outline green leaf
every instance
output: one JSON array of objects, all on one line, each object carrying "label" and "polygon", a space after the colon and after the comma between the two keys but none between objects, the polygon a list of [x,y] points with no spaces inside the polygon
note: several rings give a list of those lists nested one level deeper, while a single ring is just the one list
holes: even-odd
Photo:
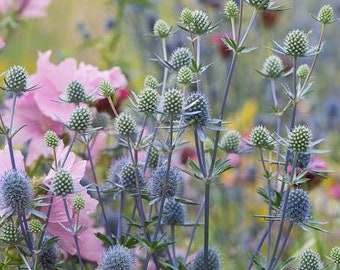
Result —
[{"label": "green leaf", "polygon": [[229,160],[225,160],[219,159],[215,162],[211,178],[214,179],[221,175],[224,172],[234,167],[230,164],[229,165]]},{"label": "green leaf", "polygon": [[115,238],[112,240],[111,240],[105,235],[102,233],[98,232],[94,234],[96,235],[95,236],[102,241],[105,245],[110,246],[116,244],[116,240]]},{"label": "green leaf", "polygon": [[190,167],[192,171],[193,172],[188,172],[188,174],[195,178],[202,180],[204,180],[204,178],[200,168],[199,167],[193,160],[189,159],[188,160],[188,164]]}]

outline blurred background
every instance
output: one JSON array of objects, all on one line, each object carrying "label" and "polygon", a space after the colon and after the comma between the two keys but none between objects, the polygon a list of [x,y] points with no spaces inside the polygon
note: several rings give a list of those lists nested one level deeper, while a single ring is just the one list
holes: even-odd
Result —
[{"label": "blurred background", "polygon": [[[31,74],[35,72],[38,52],[52,51],[52,62],[57,63],[64,58],[73,57],[79,62],[95,65],[102,69],[120,66],[128,79],[128,89],[138,92],[142,89],[145,76],[151,74],[160,79],[163,71],[158,64],[151,60],[157,54],[161,55],[161,41],[152,37],[153,24],[160,17],[177,29],[178,16],[183,7],[205,10],[214,22],[220,22],[219,27],[212,33],[203,37],[202,58],[205,64],[212,64],[202,78],[204,88],[208,91],[211,105],[218,101],[225,85],[225,72],[230,60],[230,52],[221,44],[220,37],[227,34],[231,31],[230,25],[223,18],[223,0],[114,0],[110,1],[98,0],[52,0],[44,18],[20,19],[11,25],[11,30],[7,31],[8,18],[0,13],[2,24],[2,34],[7,45],[0,51],[0,73],[13,64],[24,65]],[[300,103],[298,109],[298,122],[308,123],[314,133],[314,139],[326,138],[319,148],[332,150],[328,153],[318,156],[322,161],[324,166],[333,171],[321,182],[316,176],[312,179],[309,192],[313,202],[313,215],[315,219],[330,222],[324,228],[333,233],[325,234],[312,231],[303,234],[297,228],[293,232],[291,247],[292,255],[303,247],[313,247],[323,254],[328,254],[332,247],[340,244],[340,141],[340,40],[339,21],[326,27],[325,43],[313,76],[313,93],[307,100]],[[262,123],[270,127],[274,125],[274,117],[268,114],[271,102],[270,83],[257,73],[266,57],[272,53],[269,48],[274,46],[272,40],[281,43],[289,30],[299,28],[307,32],[311,30],[310,39],[311,46],[316,44],[320,31],[320,26],[311,15],[315,16],[322,5],[329,4],[334,8],[336,18],[340,13],[340,2],[336,0],[320,1],[312,0],[282,1],[277,2],[289,8],[283,12],[260,12],[249,37],[245,44],[258,49],[239,58],[232,84],[226,121],[230,122],[229,128],[238,129],[245,138],[255,124]],[[256,188],[264,185],[256,152],[241,155],[235,169],[225,174],[213,188],[211,208],[211,243],[220,250],[226,269],[245,269],[249,251],[254,246],[265,223],[252,215],[267,213],[266,205],[256,192]],[[166,45],[169,52],[188,42],[182,31],[176,31]],[[192,180],[190,184],[198,189],[186,195],[195,200],[203,189],[203,185]],[[194,244],[194,251],[201,247],[203,234],[199,228]],[[252,9],[246,5],[244,23],[248,22]],[[192,229],[182,228],[177,234],[188,235]],[[288,69],[291,65],[291,59],[283,58]],[[194,218],[197,210],[193,208],[189,218]],[[301,59],[301,63],[310,63],[312,59]]]}]

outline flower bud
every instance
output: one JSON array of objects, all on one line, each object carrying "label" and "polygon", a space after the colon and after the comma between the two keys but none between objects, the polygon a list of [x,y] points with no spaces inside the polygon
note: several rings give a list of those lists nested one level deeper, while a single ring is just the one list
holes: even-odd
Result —
[{"label": "flower bud", "polygon": [[324,24],[329,24],[334,22],[334,13],[333,8],[329,5],[323,5],[319,11],[317,18],[318,21]]},{"label": "flower bud", "polygon": [[127,136],[132,135],[135,131],[136,127],[136,123],[135,121],[130,114],[123,112],[116,118],[115,127],[115,128],[120,135]]},{"label": "flower bud", "polygon": [[173,116],[179,115],[182,111],[183,104],[184,98],[183,92],[175,88],[171,88],[173,89],[169,89],[164,95],[163,100],[163,107],[164,113],[166,113],[170,115],[175,115]]},{"label": "flower bud", "polygon": [[91,125],[93,121],[92,115],[89,109],[85,108],[82,108],[78,107],[72,112],[68,125],[70,129],[74,131],[83,132],[87,130]]},{"label": "flower bud", "polygon": [[301,57],[305,55],[307,51],[309,46],[309,42],[308,37],[306,33],[298,29],[297,29],[290,31],[287,35],[284,41],[285,51],[286,54],[295,57]]},{"label": "flower bud", "polygon": [[154,114],[157,108],[159,97],[157,90],[153,88],[144,88],[141,92],[139,96],[138,109],[141,112],[147,114]]},{"label": "flower bud", "polygon": [[228,131],[221,139],[220,143],[220,147],[228,153],[238,153],[239,151],[241,139],[241,136],[239,132],[235,130],[230,130],[232,131]]},{"label": "flower bud", "polygon": [[330,252],[330,257],[333,261],[334,263],[339,264],[340,264],[340,247],[336,246],[338,247],[333,247]]},{"label": "flower bud", "polygon": [[4,81],[6,89],[6,90],[17,93],[26,91],[28,75],[26,70],[23,66],[14,65],[9,68],[5,73]]},{"label": "flower bud", "polygon": [[66,90],[67,97],[67,101],[70,103],[74,103],[79,104],[79,103],[84,101],[85,99],[85,89],[84,87],[79,81],[75,80],[69,83]]},{"label": "flower bud", "polygon": [[159,21],[158,19],[154,25],[153,30],[154,35],[161,38],[167,38],[169,35],[171,31],[171,27],[163,20],[159,19]]},{"label": "flower bud", "polygon": [[49,131],[46,132],[44,136],[45,143],[47,146],[48,147],[54,148],[58,146],[59,142],[59,139],[57,135],[54,131],[49,130]]},{"label": "flower bud", "polygon": [[59,169],[55,174],[53,180],[53,185],[54,191],[57,196],[62,195],[60,196],[64,196],[73,192],[73,181],[72,177],[70,173],[62,169]]},{"label": "flower bud", "polygon": [[178,83],[185,85],[189,84],[193,79],[193,73],[189,67],[187,66],[185,66],[180,68],[177,75],[177,79],[176,79]]},{"label": "flower bud", "polygon": [[83,209],[84,209],[85,205],[86,204],[85,199],[82,194],[76,194],[73,199],[72,201],[72,205],[75,210],[79,211]]},{"label": "flower bud", "polygon": [[320,258],[320,255],[315,251],[311,249],[307,249],[298,257],[299,263],[298,270],[319,270],[324,269],[324,266]]},{"label": "flower bud", "polygon": [[144,88],[148,88],[157,89],[159,85],[159,83],[157,79],[153,76],[152,75],[148,75],[145,77],[144,84]]},{"label": "flower bud", "polygon": [[101,92],[102,95],[107,98],[112,96],[115,92],[115,90],[112,86],[108,81],[102,81],[99,86],[99,88]]},{"label": "flower bud", "polygon": [[308,149],[310,145],[312,138],[312,132],[307,126],[303,125],[299,125],[295,127],[294,127],[292,131],[290,133],[288,138],[290,149],[291,147],[293,151],[300,152],[307,152]]},{"label": "flower bud", "polygon": [[182,67],[185,66],[189,66],[191,62],[192,57],[192,53],[191,52],[188,48],[184,47],[180,47],[176,49],[175,49],[170,56],[169,61],[170,64],[174,70],[178,70]]},{"label": "flower bud", "polygon": [[268,147],[271,143],[272,142],[269,130],[265,127],[261,125],[254,127],[251,131],[250,135],[253,146],[261,148],[265,148]]},{"label": "flower bud", "polygon": [[231,0],[227,1],[224,7],[224,15],[229,18],[235,18],[240,12],[239,8],[235,1]]},{"label": "flower bud", "polygon": [[301,79],[306,79],[310,71],[310,69],[308,65],[307,64],[303,64],[301,65],[297,68],[296,75]]},{"label": "flower bud", "polygon": [[270,55],[272,56],[267,57],[264,62],[262,68],[262,73],[267,77],[275,79],[281,76],[284,70],[284,67],[283,62],[280,57],[279,57],[275,55]]}]

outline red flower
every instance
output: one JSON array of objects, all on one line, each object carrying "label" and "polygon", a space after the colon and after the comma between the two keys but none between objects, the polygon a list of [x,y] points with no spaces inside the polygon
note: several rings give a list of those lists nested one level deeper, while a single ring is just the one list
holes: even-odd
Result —
[{"label": "red flower", "polygon": [[264,27],[268,29],[275,27],[275,26],[278,22],[280,17],[280,13],[276,11],[262,11],[259,18],[261,19],[261,23],[262,22]]},{"label": "red flower", "polygon": [[223,43],[223,38],[230,37],[230,34],[212,34],[210,37],[210,41],[216,46],[219,51],[220,55],[224,58],[227,58],[232,55],[232,50],[226,46],[224,42]]}]

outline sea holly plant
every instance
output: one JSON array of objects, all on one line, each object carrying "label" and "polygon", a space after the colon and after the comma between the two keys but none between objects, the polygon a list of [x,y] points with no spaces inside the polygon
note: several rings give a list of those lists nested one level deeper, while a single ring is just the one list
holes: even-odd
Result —
[{"label": "sea holly plant", "polygon": [[[215,203],[211,195],[212,189],[219,186],[221,177],[235,166],[228,157],[252,151],[259,155],[259,166],[263,173],[263,185],[257,189],[266,204],[267,214],[253,214],[265,222],[263,233],[249,257],[248,269],[284,269],[294,264],[299,269],[323,269],[325,264],[318,253],[311,249],[300,250],[297,257],[284,257],[294,252],[287,252],[292,230],[296,226],[303,233],[310,230],[325,232],[324,223],[313,219],[311,196],[306,187],[311,176],[325,172],[313,165],[316,155],[325,152],[317,148],[323,139],[316,139],[310,126],[300,120],[297,106],[313,94],[314,86],[311,80],[323,43],[325,26],[335,21],[332,8],[328,5],[322,7],[315,18],[321,25],[320,38],[315,46],[309,45],[312,33],[297,29],[290,30],[282,42],[274,42],[269,55],[257,71],[265,80],[270,82],[271,110],[274,125],[259,124],[252,127],[248,137],[244,138],[238,130],[229,127],[227,111],[230,92],[238,59],[249,56],[255,49],[246,45],[257,15],[264,11],[283,11],[282,7],[269,0],[230,1],[224,3],[223,14],[228,26],[221,21],[215,22],[205,10],[183,8],[178,17],[178,23],[172,26],[162,19],[156,20],[152,30],[154,39],[160,40],[160,56],[155,51],[158,74],[146,74],[142,87],[127,97],[122,94],[128,81],[118,68],[105,71],[83,64],[77,65],[74,59],[67,59],[54,66],[49,61],[50,52],[40,54],[38,68],[47,66],[46,73],[40,72],[30,77],[22,66],[13,66],[3,73],[6,109],[1,117],[1,134],[4,138],[5,146],[0,152],[2,164],[0,168],[0,239],[4,262],[1,267],[8,270],[13,265],[30,269],[56,269],[64,267],[75,260],[77,269],[95,268],[100,269],[223,269],[222,251],[217,249],[210,237],[215,220],[210,217]],[[206,61],[202,44],[211,32],[224,27],[231,27],[225,31],[232,33],[221,41],[232,51],[218,102],[211,103],[211,84],[205,82],[207,73],[214,64]],[[204,191],[193,200],[187,198],[185,190],[188,186],[188,178],[196,180],[195,185]],[[185,43],[169,51],[168,43],[177,31],[186,36]],[[339,263],[339,250],[335,246],[330,253],[330,261],[336,267]],[[35,138],[31,138],[31,128],[39,123],[43,127]],[[38,113],[34,120],[26,115],[28,108]],[[292,59],[292,68],[286,68],[283,56]],[[200,249],[193,252],[193,242],[200,238]],[[249,8],[252,14],[247,24],[242,21]],[[64,69],[69,71],[65,78],[58,78],[54,74],[65,74]],[[184,231],[187,237],[184,249],[181,237]],[[26,141],[15,142],[24,132]],[[197,237],[198,227],[202,227],[203,237]],[[41,142],[40,149],[34,148],[33,143]],[[189,154],[185,151],[188,144],[193,150]],[[16,150],[23,146],[27,153]],[[311,64],[306,62],[307,57],[312,57]],[[104,177],[99,169],[106,171]]]}]

